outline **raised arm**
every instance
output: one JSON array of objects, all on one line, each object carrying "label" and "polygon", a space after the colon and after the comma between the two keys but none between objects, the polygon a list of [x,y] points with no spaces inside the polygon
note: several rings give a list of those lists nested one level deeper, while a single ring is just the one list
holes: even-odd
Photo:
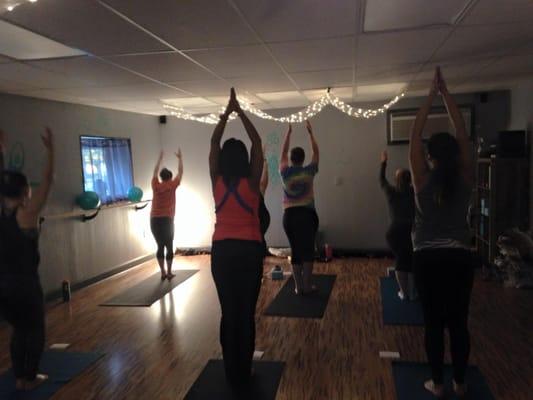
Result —
[{"label": "raised arm", "polygon": [[386,170],[388,159],[388,155],[386,150],[383,150],[381,154],[381,161],[380,172],[379,176],[380,186],[384,189],[385,189],[391,186],[390,185],[386,177]]},{"label": "raised arm", "polygon": [[260,191],[263,196],[265,195],[267,187],[268,187],[269,180],[269,176],[268,165],[264,147],[263,145],[263,165],[261,178],[260,185]]},{"label": "raised arm", "polygon": [[177,184],[180,184],[182,179],[183,173],[183,167],[182,154],[181,149],[178,149],[178,153],[177,151],[175,154],[178,160],[178,173],[174,180]]},{"label": "raised arm", "polygon": [[437,69],[434,78],[432,82],[427,100],[417,113],[413,126],[410,133],[409,156],[409,160],[413,183],[414,188],[416,192],[420,191],[427,181],[428,177],[428,169],[423,146],[422,137],[423,131],[435,96],[437,92]]},{"label": "raised arm", "polygon": [[317,164],[319,163],[319,148],[313,133],[312,127],[309,121],[310,120],[306,120],[306,125],[307,131],[308,131],[312,149],[312,163]]},{"label": "raised arm", "polygon": [[255,127],[243,111],[238,103],[234,89],[232,87],[230,101],[234,101],[234,109],[238,114],[244,126],[246,132],[252,144],[251,149],[251,168],[250,183],[253,189],[260,191],[260,182],[263,169],[263,159],[264,161],[262,146],[262,141]]},{"label": "raised arm", "polygon": [[158,179],[158,176],[162,160],[164,155],[163,151],[161,151],[157,161],[154,169],[152,178],[154,179]]},{"label": "raised arm", "polygon": [[43,176],[40,184],[33,194],[26,208],[30,217],[35,218],[35,222],[38,220],[39,214],[46,204],[53,180],[54,170],[54,147],[52,131],[47,126],[45,135],[40,136],[45,147],[47,155],[46,165],[43,171]]},{"label": "raised arm", "polygon": [[287,131],[285,135],[281,150],[280,165],[280,169],[285,169],[288,165],[288,154],[290,146],[290,140],[292,132],[292,126],[290,123]]},{"label": "raised arm", "polygon": [[438,88],[443,98],[445,105],[450,116],[455,129],[457,142],[459,146],[460,154],[461,173],[464,179],[468,184],[472,184],[474,177],[474,170],[473,165],[471,144],[467,135],[465,123],[463,116],[452,96],[448,91],[448,90],[439,68],[438,73]]},{"label": "raised arm", "polygon": [[[224,113],[220,115],[219,121],[215,127],[211,139],[210,151],[209,156],[209,170],[213,188],[216,184],[216,180],[219,174],[219,155],[221,150],[220,145],[221,141],[225,128],[229,116],[234,110],[235,105],[230,94],[230,100],[228,104]],[[234,93],[233,88],[232,89],[232,93]]]}]

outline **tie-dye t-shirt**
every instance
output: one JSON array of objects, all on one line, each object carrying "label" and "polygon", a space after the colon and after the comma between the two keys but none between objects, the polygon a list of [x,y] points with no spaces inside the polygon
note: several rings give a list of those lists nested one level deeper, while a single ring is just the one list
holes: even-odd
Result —
[{"label": "tie-dye t-shirt", "polygon": [[318,171],[318,163],[312,163],[306,166],[287,166],[281,169],[280,172],[282,178],[284,191],[283,204],[284,209],[292,207],[305,207],[314,208],[314,196],[313,185],[314,177]]}]

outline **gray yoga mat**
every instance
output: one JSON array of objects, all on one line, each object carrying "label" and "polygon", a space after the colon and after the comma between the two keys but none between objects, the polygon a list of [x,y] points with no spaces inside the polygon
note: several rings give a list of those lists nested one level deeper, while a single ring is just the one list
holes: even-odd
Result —
[{"label": "gray yoga mat", "polygon": [[160,299],[179,285],[196,273],[199,270],[178,270],[173,272],[176,276],[170,281],[166,280],[162,281],[159,274],[154,274],[138,284],[125,290],[116,296],[99,305],[104,306],[149,306]]}]

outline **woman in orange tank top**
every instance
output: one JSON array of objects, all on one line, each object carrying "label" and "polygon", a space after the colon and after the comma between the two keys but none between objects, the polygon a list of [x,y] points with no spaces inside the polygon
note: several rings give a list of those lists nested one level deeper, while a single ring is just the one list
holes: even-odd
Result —
[{"label": "woman in orange tank top", "polygon": [[[260,182],[263,165],[263,156],[261,140],[255,128],[242,110],[237,100],[233,87],[229,102],[212,135],[209,159],[210,172],[216,209],[216,221],[212,244],[211,268],[219,299],[222,313],[220,330],[220,341],[222,347],[226,378],[236,393],[245,393],[249,388],[252,360],[255,344],[255,309],[262,279],[264,250],[259,218]],[[250,161],[246,147],[242,141],[232,138],[228,139],[221,149],[220,144],[229,115],[233,112],[237,112],[252,143]]]},{"label": "woman in orange tank top", "polygon": [[[174,255],[173,246],[174,230],[175,200],[175,192],[181,181],[183,173],[183,167],[181,149],[175,154],[178,160],[178,174],[174,179],[171,171],[166,168],[160,170],[160,166],[163,158],[163,152],[161,152],[157,163],[154,169],[151,185],[153,192],[153,197],[150,218],[150,224],[152,233],[157,244],[157,251],[156,256],[161,272],[161,279],[171,279],[175,276],[172,272],[172,264]],[[165,258],[167,264],[167,268],[165,272]]]}]

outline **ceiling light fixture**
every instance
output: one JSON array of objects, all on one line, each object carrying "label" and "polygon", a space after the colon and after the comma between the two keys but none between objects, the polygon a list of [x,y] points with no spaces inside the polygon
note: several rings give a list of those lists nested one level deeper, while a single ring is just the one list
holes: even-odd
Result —
[{"label": "ceiling light fixture", "polygon": [[[369,109],[355,108],[351,106],[332,94],[331,94],[329,88],[326,93],[319,99],[310,105],[298,112],[282,117],[275,117],[254,106],[243,99],[239,98],[242,109],[260,118],[283,123],[301,123],[319,113],[325,106],[330,105],[336,108],[346,114],[354,118],[364,118],[368,119],[383,113],[393,105],[397,103],[405,94],[404,92],[396,96],[391,100],[380,107],[375,109]],[[163,104],[163,107],[169,111],[171,115],[180,119],[189,120],[210,124],[216,124],[219,120],[219,115],[212,113],[208,115],[199,117],[192,114],[179,107],[174,106],[167,104]],[[229,120],[235,119],[236,115],[233,112]],[[224,108],[222,108],[220,113],[224,113]]]},{"label": "ceiling light fixture", "polygon": [[15,1],[8,1],[10,0],[6,1],[7,5],[4,7],[10,12],[14,10],[14,9],[25,2],[35,3],[39,0],[25,0],[19,1],[21,0]]}]

